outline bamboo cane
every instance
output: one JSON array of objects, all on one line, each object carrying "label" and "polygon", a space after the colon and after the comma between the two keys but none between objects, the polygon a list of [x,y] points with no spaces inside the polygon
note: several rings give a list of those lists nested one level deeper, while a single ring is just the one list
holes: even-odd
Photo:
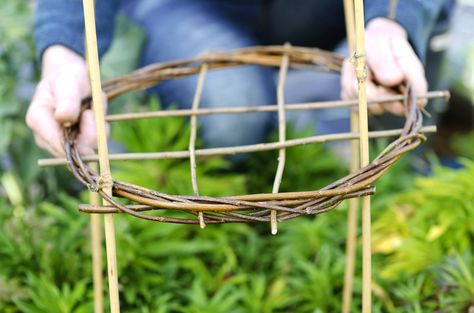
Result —
[{"label": "bamboo cane", "polygon": [[[93,278],[94,300],[94,313],[103,313],[103,287],[102,264],[102,238],[100,227],[101,229],[101,216],[98,214],[91,214],[90,220],[91,234],[92,265],[93,271]],[[100,197],[98,193],[94,192],[90,192],[90,203],[93,205],[100,205]],[[90,166],[95,170],[97,170],[97,165],[95,163]]]},{"label": "bamboo cane", "polygon": [[[364,6],[363,0],[355,0],[354,4],[355,12],[355,25],[356,47],[355,59],[356,65],[356,74],[358,82],[359,116],[360,150],[361,166],[366,166],[369,162],[368,126],[367,107],[366,80],[367,76],[365,50],[365,45]],[[371,279],[372,274],[371,253],[371,208],[370,197],[367,196],[362,198],[362,253],[363,257],[362,262],[362,313],[371,313]]]},{"label": "bamboo cane", "polygon": [[[92,262],[93,278],[94,300],[94,313],[103,313],[104,308],[103,293],[102,259],[102,247],[101,220],[101,216],[97,214],[91,214],[90,220],[91,234],[91,244]],[[100,195],[96,192],[90,191],[90,204],[100,205]],[[90,165],[93,170],[98,171],[97,163],[93,162]],[[87,63],[89,59],[87,53],[87,48],[86,50],[85,57]],[[85,48],[88,42],[84,41]]]},{"label": "bamboo cane", "polygon": [[[104,308],[103,289],[102,262],[102,243],[101,224],[101,216],[98,214],[91,214],[90,220],[91,242],[92,265],[93,277],[94,305],[94,313],[103,313]],[[89,191],[90,201],[91,204],[100,205],[100,196],[97,192]],[[96,161],[90,163],[91,168],[96,171],[98,170]],[[86,47],[85,56],[86,61],[88,64],[89,59]],[[87,47],[87,42],[84,40],[84,46]]]},{"label": "bamboo cane", "polygon": [[[332,142],[330,141],[358,140],[359,133],[343,133],[313,136],[303,138],[286,140],[284,143],[277,142],[256,144],[243,146],[216,148],[196,149],[196,157],[207,157],[221,155],[234,155],[240,153],[247,153],[274,150],[282,148],[287,148],[310,144]],[[109,161],[128,161],[147,160],[170,159],[179,159],[190,158],[189,150],[187,151],[153,152],[145,153],[132,153],[110,154]],[[402,134],[402,129],[394,129],[392,130],[373,131],[369,132],[369,139],[381,138],[394,137]],[[64,158],[52,158],[50,159],[40,159],[37,164],[42,167],[67,165],[67,160]],[[420,133],[432,133],[436,132],[436,126],[425,126],[420,129]],[[83,157],[83,160],[88,162],[93,161],[98,161],[99,157],[95,155]]]},{"label": "bamboo cane", "polygon": [[[88,65],[92,92],[93,106],[97,130],[97,138],[99,157],[99,164],[102,181],[100,183],[107,194],[112,196],[110,167],[109,163],[106,130],[104,116],[104,109],[101,86],[99,61],[98,56],[97,39],[95,23],[94,3],[93,0],[83,0],[85,28],[87,56],[88,56]],[[110,305],[110,312],[115,313],[120,313],[117,270],[116,252],[114,222],[112,213],[104,215],[106,247],[107,253],[108,276]],[[103,205],[108,205],[105,200]]]},{"label": "bamboo cane", "polygon": [[[353,289],[355,270],[356,243],[357,233],[357,217],[359,201],[356,197],[349,200],[347,227],[346,244],[345,256],[346,257],[344,277],[343,294],[342,313],[349,313],[351,308],[353,293]],[[353,0],[344,0],[344,6],[346,33],[349,55],[355,51],[355,43],[354,4]],[[352,154],[350,169],[351,172],[355,172],[360,166],[360,155],[359,142],[354,139],[351,143],[351,156]],[[350,120],[351,132],[359,133],[359,115],[355,107],[352,107]]]},{"label": "bamboo cane", "polygon": [[[107,122],[113,122],[140,119],[190,116],[197,115],[204,115],[233,113],[235,114],[259,112],[273,112],[278,111],[278,105],[271,104],[269,105],[230,107],[202,108],[196,110],[188,109],[166,110],[143,112],[127,113],[123,113],[108,115],[105,118]],[[293,110],[323,109],[330,108],[355,107],[359,104],[356,98],[355,100],[341,100],[303,103],[285,104],[284,109],[288,111]],[[404,101],[405,95],[390,95],[368,100],[368,104],[392,102],[397,101]],[[417,99],[429,99],[442,98],[449,99],[449,91],[430,91],[425,94],[417,95]]]}]

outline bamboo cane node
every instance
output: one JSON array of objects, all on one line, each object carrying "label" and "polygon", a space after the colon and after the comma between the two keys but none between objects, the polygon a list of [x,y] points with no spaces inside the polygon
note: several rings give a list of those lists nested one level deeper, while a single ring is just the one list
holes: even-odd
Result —
[{"label": "bamboo cane node", "polygon": [[97,192],[100,190],[97,185],[88,183],[86,186],[90,192],[96,193]]},{"label": "bamboo cane node", "polygon": [[358,53],[357,51],[353,51],[349,58],[349,62],[354,65],[356,64],[358,59],[366,57],[366,53]]},{"label": "bamboo cane node", "polygon": [[359,68],[358,66],[355,70],[357,79],[359,83],[362,83],[366,81],[367,79],[368,74],[367,73],[367,67],[363,66],[365,67]]},{"label": "bamboo cane node", "polygon": [[357,80],[360,82],[365,82],[367,78],[368,74],[367,75],[368,71],[364,61],[363,63],[361,59],[362,59],[366,57],[366,53],[359,53],[355,51],[354,51],[349,58],[349,62],[352,64],[355,69]]},{"label": "bamboo cane node", "polygon": [[98,176],[97,177],[95,183],[96,184],[87,184],[88,189],[92,192],[99,192],[99,191],[104,189],[111,188],[114,186],[114,182],[111,175],[109,174],[102,174]]},{"label": "bamboo cane node", "polygon": [[355,69],[357,79],[359,83],[362,83],[366,81],[368,76],[368,71],[366,66],[356,66]]}]

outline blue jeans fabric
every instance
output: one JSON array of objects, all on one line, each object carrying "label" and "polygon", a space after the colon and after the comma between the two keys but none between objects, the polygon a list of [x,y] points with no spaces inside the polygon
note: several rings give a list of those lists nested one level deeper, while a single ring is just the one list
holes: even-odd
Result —
[{"label": "blue jeans fabric", "polygon": [[[277,23],[269,23],[263,26],[258,24],[268,19],[261,15],[259,1],[251,0],[228,1],[220,0],[131,0],[124,3],[123,12],[143,29],[147,38],[142,57],[141,65],[192,57],[207,51],[223,51],[247,46],[288,41],[296,45],[300,44],[321,47],[345,54],[347,50],[344,39],[342,0],[339,15],[332,15],[318,5],[318,1],[304,1],[298,7],[308,4],[311,8],[311,19],[298,19],[288,12],[277,19]],[[200,106],[205,107],[242,106],[270,104],[275,103],[275,70],[253,66],[235,68],[208,72]],[[275,126],[277,113],[247,113],[243,114],[202,116],[198,118],[200,126],[200,136],[207,147],[242,145],[262,142],[268,130]],[[339,75],[323,73],[294,72],[290,71],[286,91],[286,103],[293,103],[339,99],[340,91]],[[349,131],[349,109],[330,109],[332,110],[287,111],[287,120],[298,128],[312,128],[314,133],[322,134]],[[173,103],[182,108],[190,108],[197,83],[197,75],[182,79],[166,81],[152,88],[149,92],[158,94],[165,106]],[[303,17],[305,12],[292,12]],[[330,25],[321,26],[321,20]],[[331,36],[327,38],[328,28]]]}]

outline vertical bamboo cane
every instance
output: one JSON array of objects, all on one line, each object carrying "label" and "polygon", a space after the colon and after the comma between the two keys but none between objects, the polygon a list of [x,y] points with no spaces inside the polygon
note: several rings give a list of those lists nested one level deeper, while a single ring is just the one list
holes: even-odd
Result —
[{"label": "vertical bamboo cane", "polygon": [[[365,48],[364,5],[363,0],[355,0],[355,24],[356,46],[355,63],[356,61],[356,72],[358,83],[359,115],[360,145],[361,166],[367,165],[369,161],[368,128],[366,82],[367,73],[366,66]],[[371,257],[371,208],[370,197],[367,196],[362,198],[362,253],[363,257],[362,262],[362,313],[371,313],[371,286],[372,272]]]},{"label": "vertical bamboo cane", "polygon": [[[107,137],[104,116],[104,109],[101,86],[100,73],[98,54],[96,31],[95,23],[94,0],[83,0],[87,54],[90,79],[92,92],[93,106],[96,123],[100,171],[103,189],[107,194],[112,195],[112,190],[110,184],[112,180],[110,172],[110,166],[108,156]],[[105,233],[107,256],[110,309],[112,313],[120,313],[118,287],[116,252],[114,222],[112,214],[106,214],[104,217]],[[106,200],[103,205],[107,205]]]},{"label": "vertical bamboo cane", "polygon": [[[353,293],[353,285],[355,269],[356,246],[357,232],[357,219],[359,199],[354,198],[349,200],[348,217],[347,223],[346,252],[345,251],[346,258],[344,279],[343,294],[342,313],[349,313],[351,308]],[[355,51],[355,43],[354,4],[353,0],[344,0],[345,23],[346,29],[346,34],[348,46],[348,50],[350,55]],[[359,142],[354,139],[351,143],[351,162],[350,171],[355,172],[360,166],[360,155]],[[354,106],[351,111],[351,117],[350,121],[351,125],[351,132],[359,132],[359,115]]]},{"label": "vertical bamboo cane", "polygon": [[[100,223],[100,214],[91,214],[90,220],[91,234],[92,265],[93,271],[93,278],[94,300],[94,313],[103,313],[103,287],[102,264],[102,240],[101,236]],[[100,205],[100,197],[98,193],[94,192],[90,192],[90,203],[93,205]],[[94,163],[90,165],[92,169],[97,170],[97,165],[98,164]]]},{"label": "vertical bamboo cane", "polygon": [[[102,238],[100,222],[101,218],[100,214],[91,214],[90,220],[91,234],[92,267],[93,273],[94,304],[94,313],[103,313],[104,306],[103,297],[103,287],[102,264]],[[100,205],[100,195],[96,192],[90,191],[90,203],[93,205]],[[98,171],[98,167],[96,162],[92,162],[90,165],[94,171]],[[89,59],[89,58],[86,50],[85,56],[87,64]],[[84,42],[86,48],[87,42]]]}]

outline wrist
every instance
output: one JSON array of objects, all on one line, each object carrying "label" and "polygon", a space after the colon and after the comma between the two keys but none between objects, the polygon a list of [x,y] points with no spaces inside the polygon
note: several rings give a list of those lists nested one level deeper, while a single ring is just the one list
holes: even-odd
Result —
[{"label": "wrist", "polygon": [[52,71],[61,69],[65,65],[69,65],[74,64],[84,66],[86,65],[83,57],[72,50],[64,46],[60,45],[52,45],[45,50],[43,54],[42,61],[42,67],[43,75],[45,75]]}]

